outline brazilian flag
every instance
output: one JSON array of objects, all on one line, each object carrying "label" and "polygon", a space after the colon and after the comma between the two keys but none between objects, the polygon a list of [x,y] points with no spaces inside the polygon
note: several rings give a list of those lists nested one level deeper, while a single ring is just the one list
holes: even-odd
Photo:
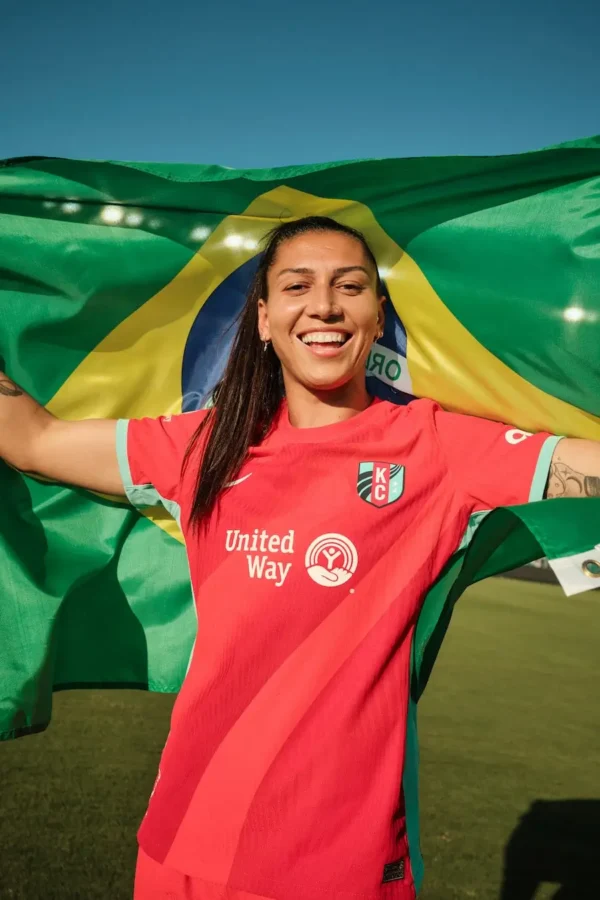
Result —
[{"label": "brazilian flag", "polygon": [[[124,163],[42,158],[11,159],[0,164],[0,366],[53,413],[64,418],[154,416],[202,406],[224,367],[248,282],[256,268],[263,236],[275,223],[312,214],[331,216],[364,232],[375,252],[389,298],[385,333],[368,357],[367,374],[371,392],[404,404],[412,396],[434,397],[446,408],[508,422],[518,429],[600,439],[600,140],[592,139],[538,152],[504,157],[389,159],[246,171],[211,166]],[[91,686],[124,686],[175,692],[184,678],[196,626],[181,535],[164,510],[135,511],[116,499],[27,477],[0,463],[0,731],[5,739],[42,729],[50,722],[52,690]],[[470,536],[427,597],[413,647],[413,698],[416,702],[426,682],[457,597],[469,583],[545,555],[558,562],[570,591],[596,586],[600,567],[600,500],[553,501],[497,511],[473,521]]]}]

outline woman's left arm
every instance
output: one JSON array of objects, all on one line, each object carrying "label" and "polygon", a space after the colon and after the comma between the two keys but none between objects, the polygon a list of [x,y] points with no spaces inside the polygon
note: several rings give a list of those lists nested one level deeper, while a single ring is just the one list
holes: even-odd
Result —
[{"label": "woman's left arm", "polygon": [[559,442],[555,448],[549,472],[545,495],[549,499],[563,497],[600,497],[600,442],[588,440],[565,438]]}]

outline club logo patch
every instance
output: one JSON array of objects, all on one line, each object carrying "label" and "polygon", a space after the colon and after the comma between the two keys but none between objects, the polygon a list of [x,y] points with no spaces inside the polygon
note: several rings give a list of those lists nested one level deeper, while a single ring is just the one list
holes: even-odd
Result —
[{"label": "club logo patch", "polygon": [[382,462],[360,462],[357,479],[357,491],[360,498],[376,507],[383,507],[396,501],[403,495],[405,476],[405,467],[396,463]]}]

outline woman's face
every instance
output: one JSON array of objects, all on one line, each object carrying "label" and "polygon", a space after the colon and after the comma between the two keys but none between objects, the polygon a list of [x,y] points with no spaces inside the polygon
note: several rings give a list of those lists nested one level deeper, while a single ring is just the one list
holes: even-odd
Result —
[{"label": "woman's face", "polygon": [[372,264],[366,257],[361,243],[348,235],[335,232],[315,232],[295,237],[282,244],[268,273],[268,300],[259,300],[259,329],[261,340],[270,340],[282,365],[287,387],[291,379],[311,390],[332,390],[346,385],[356,379],[364,384],[366,360],[372,344],[383,328],[383,298],[377,295],[377,274]]}]

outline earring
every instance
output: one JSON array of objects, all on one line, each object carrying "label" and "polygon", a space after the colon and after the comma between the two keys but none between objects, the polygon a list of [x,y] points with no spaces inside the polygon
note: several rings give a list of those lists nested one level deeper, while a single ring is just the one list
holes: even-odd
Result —
[{"label": "earring", "polygon": [[270,342],[271,341],[265,340],[263,342],[263,352],[267,353],[268,346]]}]

